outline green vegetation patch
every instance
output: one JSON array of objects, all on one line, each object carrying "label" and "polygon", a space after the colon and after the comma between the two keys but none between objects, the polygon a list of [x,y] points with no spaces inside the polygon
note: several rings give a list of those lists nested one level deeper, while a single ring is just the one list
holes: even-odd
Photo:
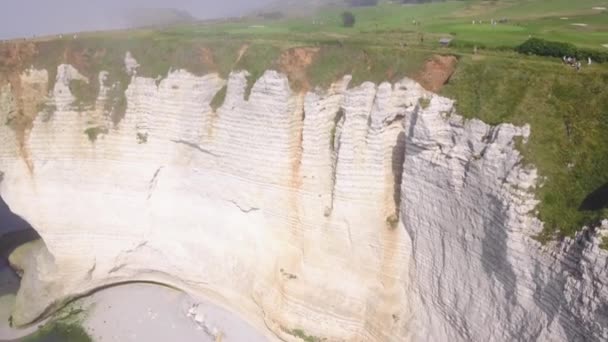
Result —
[{"label": "green vegetation patch", "polygon": [[120,83],[122,82],[117,82],[112,85],[107,94],[107,98],[104,104],[104,112],[110,116],[111,120],[115,127],[119,125],[120,121],[125,117],[127,108],[127,100],[125,92],[127,85]]},{"label": "green vegetation patch", "polygon": [[72,105],[80,111],[83,111],[89,108],[94,107],[95,102],[98,92],[98,87],[93,86],[89,83],[82,80],[70,80],[69,87],[70,91],[75,98],[75,99]]},{"label": "green vegetation patch", "polygon": [[108,132],[107,128],[101,126],[97,126],[95,127],[91,127],[86,129],[84,132],[88,137],[90,141],[94,143],[97,139],[99,135],[103,134],[107,134]]},{"label": "green vegetation patch", "polygon": [[604,62],[608,62],[608,52],[599,51],[590,49],[578,48],[574,45],[569,43],[548,41],[537,38],[532,38],[515,48],[517,52],[525,54],[532,54],[540,56],[562,57],[566,56],[573,57],[584,60],[589,57],[594,61],[602,63]]},{"label": "green vegetation patch", "polygon": [[293,329],[289,330],[283,327],[281,327],[283,331],[284,331],[289,334],[294,336],[297,337],[303,341],[308,342],[320,342],[325,341],[325,339],[307,334],[304,330],[300,329]]},{"label": "green vegetation patch", "polygon": [[399,219],[397,215],[395,214],[393,214],[386,218],[386,222],[389,228],[393,230],[397,228],[398,227]]},{"label": "green vegetation patch", "polygon": [[142,144],[147,143],[148,139],[148,133],[139,133],[139,131],[136,135],[136,136],[138,143],[138,144]]},{"label": "green vegetation patch", "polygon": [[426,109],[430,106],[431,100],[430,98],[423,97],[419,99],[419,104],[422,109]]},{"label": "green vegetation patch", "polygon": [[346,75],[352,75],[351,88],[367,81],[378,83],[386,81],[397,81],[406,76],[413,76],[422,69],[424,62],[433,54],[427,51],[410,50],[369,45],[334,42],[334,44],[326,44],[322,46],[314,61],[307,71],[310,83],[316,86],[326,87]]},{"label": "green vegetation patch", "polygon": [[538,207],[539,217],[545,224],[544,232],[538,238],[543,241],[560,236],[572,236],[585,225],[592,226],[608,216],[608,210],[584,211],[578,209],[586,196],[608,182],[608,140],[605,136],[608,126],[608,92],[604,89],[608,81],[608,71],[597,65],[577,73],[571,68],[560,63],[539,59],[488,57],[478,61],[469,57],[461,59],[459,67],[442,93],[447,96],[456,99],[458,112],[468,118],[478,118],[490,124],[509,122],[519,125],[531,124],[531,134],[528,144],[518,144],[525,161],[533,164],[539,171],[539,185],[536,189],[536,196],[541,201]]},{"label": "green vegetation patch", "polygon": [[245,70],[249,72],[248,81],[248,85],[245,94],[245,99],[248,100],[252,89],[255,82],[262,76],[265,71],[274,69],[277,70],[276,62],[281,53],[282,50],[280,45],[265,43],[257,43],[251,45],[235,65],[233,70]]},{"label": "green vegetation patch", "polygon": [[47,101],[43,102],[41,102],[38,107],[38,111],[43,115],[42,120],[43,122],[47,122],[51,120],[53,115],[57,109],[56,105],[54,103],[50,103]]},{"label": "green vegetation patch", "polygon": [[227,91],[227,86],[225,85],[216,93],[211,102],[210,105],[213,110],[213,111],[217,111],[223,104],[224,103]]},{"label": "green vegetation patch", "polygon": [[602,236],[602,241],[600,245],[600,249],[601,248],[608,251],[608,236],[604,236],[603,238]]},{"label": "green vegetation patch", "polygon": [[22,339],[23,342],[49,342],[53,341],[70,342],[92,342],[93,340],[82,325],[84,319],[87,311],[81,307],[73,303],[60,310],[51,321],[34,333]]},{"label": "green vegetation patch", "polygon": [[26,337],[21,341],[26,342],[46,342],[51,341],[74,342],[92,342],[93,340],[82,326],[76,323],[65,323],[55,322],[57,323],[46,324],[43,328],[32,335]]}]

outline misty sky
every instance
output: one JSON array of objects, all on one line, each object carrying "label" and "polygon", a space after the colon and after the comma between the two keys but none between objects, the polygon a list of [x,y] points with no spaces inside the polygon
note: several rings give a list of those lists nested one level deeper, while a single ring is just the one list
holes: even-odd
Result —
[{"label": "misty sky", "polygon": [[201,19],[240,15],[260,6],[273,2],[273,0],[104,0],[100,1],[96,0],[1,0],[3,3],[0,12],[0,39],[22,37],[30,37],[34,35],[43,35],[92,30],[122,28],[130,26],[126,17],[127,11],[139,8],[173,8],[185,10],[194,16]]}]

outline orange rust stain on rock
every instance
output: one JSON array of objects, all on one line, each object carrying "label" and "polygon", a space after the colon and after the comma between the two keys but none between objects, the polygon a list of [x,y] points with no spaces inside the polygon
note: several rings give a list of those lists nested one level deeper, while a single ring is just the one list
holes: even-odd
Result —
[{"label": "orange rust stain on rock", "polygon": [[33,164],[26,143],[34,120],[37,113],[37,108],[42,100],[46,89],[39,89],[33,93],[43,93],[42,97],[32,93],[31,89],[24,89],[21,79],[21,74],[28,66],[32,59],[37,53],[37,48],[35,44],[31,42],[9,42],[0,45],[0,83],[10,83],[12,95],[15,100],[16,112],[10,117],[8,122],[0,124],[6,124],[15,131],[19,148],[19,152],[26,164],[30,173],[33,172]]},{"label": "orange rust stain on rock", "polygon": [[218,117],[218,113],[216,112],[220,109],[216,110],[212,109],[209,113],[209,118],[207,123],[206,124],[206,129],[207,137],[211,138],[211,140],[214,136],[215,127]]},{"label": "orange rust stain on rock", "polygon": [[35,44],[31,42],[9,42],[0,44],[0,72],[5,75],[11,73],[11,72],[20,73],[33,56],[37,54],[37,48]]},{"label": "orange rust stain on rock", "polygon": [[288,75],[290,82],[295,89],[301,92],[305,92],[311,87],[307,75],[307,68],[313,63],[314,59],[319,52],[319,48],[309,47],[300,47],[298,48],[294,48],[284,51],[279,58],[277,62],[280,71]]},{"label": "orange rust stain on rock", "polygon": [[290,186],[295,189],[299,190],[303,183],[301,175],[302,153],[303,155],[302,147],[303,137],[302,128],[304,127],[299,127],[299,128],[294,136],[294,141],[297,141],[297,145],[294,146],[291,158]]},{"label": "orange rust stain on rock", "polygon": [[447,83],[454,72],[458,61],[456,57],[452,56],[433,55],[429,60],[427,60],[422,71],[413,78],[417,81],[426,89],[433,92],[437,92]]},{"label": "orange rust stain on rock", "polygon": [[386,79],[389,80],[393,80],[395,75],[395,73],[393,69],[394,68],[389,68],[386,72]]}]

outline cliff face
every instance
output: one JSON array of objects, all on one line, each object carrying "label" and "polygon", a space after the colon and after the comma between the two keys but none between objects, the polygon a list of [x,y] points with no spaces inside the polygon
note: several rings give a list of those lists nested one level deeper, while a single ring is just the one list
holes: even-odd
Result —
[{"label": "cliff face", "polygon": [[520,154],[514,149],[513,142],[517,136],[528,137],[529,131],[506,124],[491,127],[476,120],[465,122],[457,116],[444,118],[434,113],[451,108],[448,100],[434,101],[429,109],[412,117],[406,124],[407,135],[403,178],[401,211],[404,226],[412,240],[413,271],[410,275],[413,296],[412,311],[420,313],[414,330],[422,332],[423,340],[429,336],[438,341],[457,339],[478,341],[495,340],[548,341],[563,340],[574,341],[607,339],[608,329],[607,252],[598,248],[599,239],[586,229],[574,239],[567,239],[561,243],[545,247],[531,238],[541,232],[542,224],[531,215],[536,203],[530,192],[536,180],[536,170],[522,167]]},{"label": "cliff face", "polygon": [[[608,339],[608,253],[598,248],[599,238],[588,230],[575,239],[544,247],[531,238],[543,226],[531,214],[536,202],[530,192],[537,179],[534,169],[523,167],[514,141],[527,138],[530,130],[505,124],[494,128],[476,120],[465,122],[453,110],[453,101],[428,92],[412,80],[349,88],[349,76],[323,90],[294,94],[285,75],[269,70],[255,84],[246,100],[247,72],[233,72],[227,81],[214,74],[199,77],[178,69],[160,81],[134,75],[126,93],[127,111],[116,125],[107,112],[110,87],[102,83],[94,108],[75,108],[69,82],[85,78],[69,65],[60,65],[47,110],[38,114],[31,128],[22,132],[0,125],[0,193],[13,211],[28,220],[42,237],[47,247],[27,263],[14,318],[17,325],[33,321],[60,300],[109,284],[134,280],[158,281],[210,297],[240,313],[273,338],[296,341],[298,333],[330,341],[520,340]],[[34,90],[48,87],[47,70],[28,70],[21,75],[21,91],[40,97]],[[18,106],[14,88],[0,86],[0,122],[7,122]],[[216,112],[209,104],[224,85],[228,87],[223,105]]]}]

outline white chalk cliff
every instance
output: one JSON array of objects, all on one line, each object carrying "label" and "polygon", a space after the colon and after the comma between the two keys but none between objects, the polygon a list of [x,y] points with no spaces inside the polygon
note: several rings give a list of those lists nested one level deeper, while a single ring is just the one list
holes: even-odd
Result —
[{"label": "white chalk cliff", "polygon": [[[199,77],[178,69],[159,82],[134,75],[126,93],[128,106],[124,119],[115,126],[100,105],[82,113],[73,108],[68,82],[82,76],[70,65],[60,65],[50,101],[55,110],[48,115],[38,115],[22,146],[13,129],[0,124],[0,194],[14,212],[27,220],[39,232],[47,247],[27,263],[14,317],[15,324],[30,323],[60,301],[109,284],[137,280],[161,282],[208,297],[243,315],[273,340],[300,341],[301,332],[319,341],[599,341],[608,339],[608,253],[599,248],[599,236],[587,229],[576,238],[543,246],[532,238],[543,226],[533,215],[536,171],[523,165],[514,140],[530,136],[529,128],[505,124],[493,127],[477,120],[466,121],[455,113],[452,100],[427,92],[413,80],[349,87],[349,76],[329,87],[301,94],[292,92],[286,76],[269,70],[256,82],[246,101],[247,72],[233,72],[227,81],[214,74]],[[44,70],[28,70],[20,77],[24,89],[46,88],[49,74]],[[5,123],[15,105],[10,85],[0,85],[0,122]],[[223,105],[215,112],[209,104],[225,83],[228,89]],[[84,132],[93,126],[100,133],[93,142]],[[105,102],[107,89],[102,86],[97,103]]]}]

